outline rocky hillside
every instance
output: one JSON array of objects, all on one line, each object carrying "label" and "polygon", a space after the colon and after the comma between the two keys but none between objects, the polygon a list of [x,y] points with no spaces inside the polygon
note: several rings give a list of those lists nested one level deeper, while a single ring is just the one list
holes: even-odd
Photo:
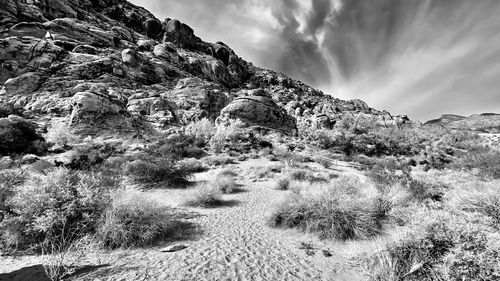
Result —
[{"label": "rocky hillside", "polygon": [[485,113],[481,114],[475,114],[468,117],[456,115],[447,114],[440,117],[440,118],[431,120],[424,123],[424,125],[434,125],[441,126],[453,129],[466,130],[478,131],[482,132],[499,133],[500,131],[500,114],[490,113]]},{"label": "rocky hillside", "polygon": [[123,0],[0,0],[0,85],[0,114],[4,117],[15,114],[34,121],[43,126],[58,118],[67,118],[76,131],[83,134],[96,134],[107,131],[133,132],[146,127],[166,129],[206,117],[222,122],[229,119],[239,118],[246,124],[275,130],[294,135],[299,124],[330,129],[345,113],[376,117],[383,125],[394,125],[409,122],[405,116],[392,116],[388,112],[375,110],[360,100],[345,101],[334,98],[282,74],[256,67],[241,58],[223,42],[207,43],[198,38],[190,27],[174,19],[159,20],[146,10]]}]

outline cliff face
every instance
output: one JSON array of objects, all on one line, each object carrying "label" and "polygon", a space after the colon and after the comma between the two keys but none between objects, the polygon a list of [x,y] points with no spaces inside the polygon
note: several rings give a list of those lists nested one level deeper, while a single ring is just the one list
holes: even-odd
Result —
[{"label": "cliff face", "polygon": [[238,118],[250,125],[260,126],[290,134],[295,132],[299,123],[325,128],[329,128],[346,113],[374,116],[384,125],[394,125],[410,122],[405,116],[395,118],[386,112],[376,111],[360,100],[346,101],[336,99],[282,74],[256,67],[237,56],[231,48],[222,42],[208,43],[197,37],[191,28],[175,19],[158,20],[149,11],[122,0],[0,0],[0,85],[0,115],[18,114],[45,124],[55,117],[67,117],[74,127],[85,133],[98,133],[104,130],[135,131],[138,126],[150,124],[158,128],[182,125],[206,117],[216,120],[222,113],[229,118]]}]

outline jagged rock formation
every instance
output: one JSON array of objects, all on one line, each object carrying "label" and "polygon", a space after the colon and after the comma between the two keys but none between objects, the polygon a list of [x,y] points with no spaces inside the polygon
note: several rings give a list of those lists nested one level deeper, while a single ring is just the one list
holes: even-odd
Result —
[{"label": "jagged rock formation", "polygon": [[[232,49],[222,42],[208,43],[197,37],[191,28],[175,19],[158,20],[151,13],[124,0],[51,0],[37,1],[0,0],[0,85],[0,104],[5,112],[20,112],[24,117],[39,120],[39,117],[69,117],[74,128],[80,128],[82,133],[98,133],[104,130],[132,131],[139,122],[148,122],[159,128],[184,124],[205,117],[215,119],[223,113],[231,118],[238,118],[250,125],[260,126],[290,134],[296,132],[297,124],[301,123],[328,129],[346,112],[377,117],[383,125],[401,124],[410,121],[404,117],[393,117],[388,113],[375,110],[358,100],[344,101],[332,97],[279,73],[258,68],[238,57]],[[248,94],[251,89],[260,89],[267,94],[260,95]]]}]

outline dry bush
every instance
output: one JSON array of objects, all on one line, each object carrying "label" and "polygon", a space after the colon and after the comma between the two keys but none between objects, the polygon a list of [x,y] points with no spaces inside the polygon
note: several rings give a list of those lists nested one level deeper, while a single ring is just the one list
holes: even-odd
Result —
[{"label": "dry bush", "polygon": [[48,236],[41,246],[42,258],[42,265],[48,278],[53,281],[65,280],[69,278],[78,271],[78,264],[81,264],[83,260],[97,249],[98,243],[93,235],[84,235],[80,232],[82,229],[76,231],[78,232],[68,234],[63,232],[62,235],[58,235],[54,237]]},{"label": "dry bush", "polygon": [[478,213],[485,216],[490,217],[497,226],[500,226],[500,181],[486,182],[482,182],[476,181],[463,184],[453,190],[446,195],[448,203],[451,207],[468,212]]},{"label": "dry bush", "polygon": [[488,177],[496,179],[500,179],[500,151],[496,151],[481,147],[476,146],[469,149],[466,154],[457,161],[451,166],[458,169],[474,170],[474,169],[478,170],[480,175],[484,177]]},{"label": "dry bush", "polygon": [[302,181],[307,181],[311,183],[329,182],[328,181],[328,179],[320,175],[315,174],[311,171],[302,169],[294,169],[288,172],[288,174],[291,180]]},{"label": "dry bush", "polygon": [[178,223],[175,219],[175,211],[167,207],[161,205],[155,200],[143,192],[131,190],[125,190],[114,196],[111,206],[106,211],[102,222],[98,230],[98,237],[102,244],[108,248],[131,247],[137,247],[151,245],[157,241],[171,236],[175,231]]},{"label": "dry bush", "polygon": [[180,161],[179,160],[179,165],[181,166],[183,170],[189,171],[191,173],[197,173],[206,171],[207,169],[204,167],[203,162],[195,158],[188,158]]},{"label": "dry bush", "polygon": [[290,186],[290,180],[288,178],[284,177],[281,178],[277,180],[275,185],[277,190],[288,190]]},{"label": "dry bush", "polygon": [[232,120],[227,124],[221,124],[216,127],[216,132],[211,138],[209,144],[212,150],[216,153],[221,153],[225,149],[227,145],[235,144],[242,136],[244,132],[243,128],[244,124],[239,120]]},{"label": "dry bush", "polygon": [[152,145],[148,146],[145,152],[149,155],[156,157],[168,157],[176,159],[176,160],[186,158],[196,158],[198,159],[204,157],[206,154],[204,150],[199,147],[204,145],[196,142],[198,141],[191,136],[179,134],[175,134],[165,139],[163,139]]},{"label": "dry bush", "polygon": [[83,170],[85,171],[99,169],[102,164],[109,158],[119,153],[117,147],[111,144],[95,144],[86,145],[78,147],[70,156],[69,163],[64,166],[73,170]]},{"label": "dry bush", "polygon": [[65,233],[91,233],[97,226],[97,222],[110,201],[110,195],[120,184],[120,179],[100,173],[76,172],[62,168],[58,168],[44,175],[38,174],[32,174],[25,182],[14,189],[14,194],[7,204],[11,212],[0,225],[3,233],[2,240],[12,241],[16,240],[22,248],[31,245],[37,245],[48,238],[56,239]]},{"label": "dry bush", "polygon": [[57,121],[52,123],[45,136],[46,141],[54,144],[58,147],[64,148],[70,144],[78,141],[78,137],[71,132],[71,128],[66,122],[61,120],[62,121]]},{"label": "dry bush", "polygon": [[253,167],[247,171],[247,174],[251,177],[255,179],[259,179],[272,178],[278,173],[281,173],[283,169],[283,165],[268,165],[270,166],[257,167]]},{"label": "dry bush", "polygon": [[228,194],[233,192],[237,186],[235,179],[236,178],[234,177],[238,175],[234,172],[229,170],[226,170],[219,173],[211,184],[212,184],[214,188],[220,191],[224,194]]},{"label": "dry bush", "polygon": [[124,170],[124,174],[128,176],[133,180],[139,183],[153,184],[166,183],[168,187],[177,187],[184,186],[188,181],[193,171],[188,166],[184,166],[172,158],[166,157],[144,157],[144,159],[140,159],[127,163]]},{"label": "dry bush", "polygon": [[206,157],[202,159],[203,163],[207,164],[209,166],[218,166],[230,164],[234,163],[234,158],[228,155],[222,154],[220,155],[214,155]]},{"label": "dry bush", "polygon": [[500,235],[488,226],[485,220],[476,216],[458,212],[451,212],[440,210],[429,211],[425,210],[414,214],[412,227],[402,239],[388,244],[382,251],[374,255],[371,259],[371,280],[489,280],[497,280],[500,276],[500,268],[498,264],[500,257],[500,245],[498,241]]},{"label": "dry bush", "polygon": [[223,203],[222,196],[222,192],[210,184],[202,184],[197,186],[195,190],[190,194],[185,202],[186,206],[199,207],[215,207],[220,205]]},{"label": "dry bush", "polygon": [[185,128],[186,135],[190,136],[195,139],[196,143],[204,146],[207,144],[215,133],[215,124],[206,118],[204,118],[198,121],[189,123]]},{"label": "dry bush", "polygon": [[381,232],[381,225],[391,207],[389,202],[385,202],[377,196],[375,188],[367,185],[356,178],[344,178],[338,180],[328,184],[307,185],[294,194],[274,212],[270,221],[271,225],[280,227],[297,228],[307,231],[317,233],[323,238],[347,240],[348,239],[365,239],[373,236]]}]

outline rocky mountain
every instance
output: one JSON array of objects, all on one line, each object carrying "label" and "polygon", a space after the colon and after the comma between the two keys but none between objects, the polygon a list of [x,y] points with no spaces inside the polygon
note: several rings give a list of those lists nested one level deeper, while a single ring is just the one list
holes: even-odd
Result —
[{"label": "rocky mountain", "polygon": [[133,132],[146,126],[164,129],[185,124],[205,117],[220,121],[238,118],[248,125],[275,130],[288,134],[295,134],[299,125],[313,126],[330,129],[345,113],[373,117],[384,125],[396,125],[410,122],[406,116],[392,116],[389,112],[376,110],[359,100],[344,101],[325,94],[283,74],[257,67],[241,58],[228,46],[222,42],[210,43],[202,41],[189,26],[174,19],[159,20],[146,10],[123,0],[0,0],[0,85],[0,118],[15,114],[34,121],[41,125],[49,125],[56,118],[67,118],[75,130],[82,134],[98,134],[104,131]]},{"label": "rocky mountain", "polygon": [[434,125],[446,127],[451,129],[468,130],[484,132],[499,133],[500,131],[500,114],[490,113],[484,113],[482,114],[475,114],[468,117],[456,115],[449,114],[443,115],[440,118],[431,120],[424,123],[426,126]]}]

